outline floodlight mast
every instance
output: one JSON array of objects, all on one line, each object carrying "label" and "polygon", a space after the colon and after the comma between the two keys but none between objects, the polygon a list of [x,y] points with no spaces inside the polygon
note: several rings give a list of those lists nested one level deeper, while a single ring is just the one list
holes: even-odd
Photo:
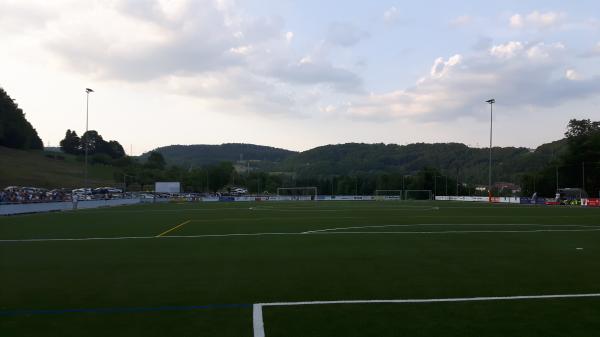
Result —
[{"label": "floodlight mast", "polygon": [[88,180],[88,170],[87,166],[88,162],[88,141],[87,137],[90,135],[87,135],[88,131],[89,111],[89,94],[95,91],[90,88],[86,88],[85,90],[86,94],[86,123],[85,142],[84,146],[85,150],[84,161],[85,162],[84,167],[84,188],[87,188]]},{"label": "floodlight mast", "polygon": [[493,125],[493,104],[497,103],[496,102],[494,98],[491,99],[486,101],[486,103],[490,104],[490,135],[489,156],[489,167],[488,188],[488,197],[490,204],[492,201],[492,147]]}]

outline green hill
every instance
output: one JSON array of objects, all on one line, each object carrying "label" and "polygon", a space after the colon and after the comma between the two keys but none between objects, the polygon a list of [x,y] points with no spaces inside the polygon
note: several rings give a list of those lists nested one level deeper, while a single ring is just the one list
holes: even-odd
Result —
[{"label": "green hill", "polygon": [[[436,168],[449,175],[454,176],[459,172],[461,176],[471,181],[487,181],[489,150],[485,148],[471,148],[459,143],[443,143],[433,144],[417,143],[404,146],[393,144],[373,144],[349,143],[318,147],[289,157],[277,167],[282,171],[296,172],[300,177],[336,175],[349,175],[369,173],[402,172],[409,174],[414,173],[426,167]],[[565,140],[542,145],[534,151],[526,148],[506,147],[494,147],[493,152],[494,176],[496,181],[517,181],[518,175],[528,171],[541,169],[549,162],[553,160],[565,147]]]},{"label": "green hill", "polygon": [[[417,143],[408,145],[348,143],[322,146],[302,152],[296,152],[270,147],[248,144],[196,145],[177,145],[162,147],[155,150],[162,153],[169,165],[192,166],[200,166],[225,161],[235,162],[241,159],[255,161],[251,167],[272,172],[293,172],[300,178],[324,177],[334,175],[355,175],[392,172],[414,173],[427,167],[436,168],[445,174],[453,176],[460,173],[461,179],[482,183],[487,182],[489,149],[485,148],[471,148],[461,143],[441,143],[433,144]],[[566,140],[560,140],[540,146],[534,150],[522,147],[497,147],[493,149],[494,180],[516,182],[523,173],[539,170],[558,157],[566,149]]]},{"label": "green hill", "polygon": [[[0,146],[0,187],[1,188],[8,186],[28,186],[52,188],[64,187],[69,188],[82,187],[84,173],[83,169],[84,165],[73,156],[62,153],[30,150],[18,150]],[[88,181],[90,186],[111,186],[116,184],[113,178],[114,167],[103,165],[89,165],[89,177]]]},{"label": "green hill", "polygon": [[[266,146],[237,143],[229,143],[218,145],[173,145],[158,148],[154,150],[162,154],[168,164],[186,167],[193,166],[199,166],[218,163],[224,161],[235,162],[239,160],[247,160],[264,162],[266,164],[279,162],[297,152]],[[146,159],[149,153],[146,153],[139,157]]]},{"label": "green hill", "polygon": [[[337,175],[347,176],[384,173],[398,173],[413,174],[427,167],[439,169],[442,173],[454,177],[459,173],[461,180],[484,184],[487,180],[488,160],[488,148],[470,148],[460,143],[430,144],[419,143],[410,145],[349,143],[343,144],[321,146],[301,153],[270,147],[247,144],[199,145],[184,146],[178,145],[164,147],[157,149],[166,159],[168,165],[178,165],[185,168],[191,166],[199,167],[224,161],[250,160],[252,168],[267,172],[294,172],[296,177],[307,179]],[[81,187],[83,183],[83,163],[74,156],[58,152],[40,151],[27,151],[0,147],[0,187],[14,185],[45,187]],[[494,181],[519,182],[521,174],[540,170],[562,153],[566,147],[565,139],[540,146],[535,150],[511,147],[502,148],[498,147],[493,149],[494,173]],[[103,186],[119,184],[114,181],[114,172],[121,169],[106,165],[89,165],[90,171],[89,176],[90,186]]]}]

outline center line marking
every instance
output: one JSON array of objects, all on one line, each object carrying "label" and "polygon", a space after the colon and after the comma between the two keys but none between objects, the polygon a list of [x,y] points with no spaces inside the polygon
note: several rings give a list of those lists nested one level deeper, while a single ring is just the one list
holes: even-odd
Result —
[{"label": "center line marking", "polygon": [[192,221],[193,220],[187,220],[182,223],[171,228],[155,236],[157,237],[161,237],[169,233],[170,232],[175,230],[183,226]]}]

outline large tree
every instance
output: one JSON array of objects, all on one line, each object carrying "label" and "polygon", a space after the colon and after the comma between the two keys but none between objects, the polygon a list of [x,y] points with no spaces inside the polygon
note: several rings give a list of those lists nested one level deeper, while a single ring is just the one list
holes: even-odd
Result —
[{"label": "large tree", "polygon": [[85,153],[87,143],[87,151],[89,155],[102,154],[106,155],[113,159],[123,158],[125,155],[125,151],[119,142],[112,140],[107,142],[103,138],[96,130],[90,130],[85,132],[81,138],[78,137],[75,131],[67,130],[65,137],[60,143],[62,149],[65,153],[76,154],[81,154]]},{"label": "large tree", "polygon": [[66,132],[65,138],[60,141],[60,146],[63,152],[76,155],[81,153],[82,147],[81,139],[78,136],[76,132],[69,129]]},{"label": "large tree", "polygon": [[147,161],[146,164],[147,167],[153,169],[159,169],[161,170],[165,168],[166,164],[165,160],[161,153],[156,151],[151,151]]},{"label": "large tree", "polygon": [[22,149],[43,149],[43,144],[36,131],[28,121],[27,121],[23,112],[9,95],[0,87],[0,145],[13,148]]}]

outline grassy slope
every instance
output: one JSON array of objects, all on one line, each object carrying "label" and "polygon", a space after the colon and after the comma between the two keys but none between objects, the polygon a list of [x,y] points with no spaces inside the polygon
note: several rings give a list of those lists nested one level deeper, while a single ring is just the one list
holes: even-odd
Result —
[{"label": "grassy slope", "polygon": [[[114,308],[203,305],[208,304],[248,304],[260,302],[317,300],[421,298],[589,293],[600,291],[599,249],[600,232],[574,232],[434,234],[427,235],[409,234],[287,235],[196,238],[156,238],[136,240],[0,243],[0,330],[11,336],[252,336],[252,308],[244,307],[134,313],[78,313],[47,315],[2,315],[3,311],[21,309]],[[61,238],[123,236],[153,236],[189,219],[195,220],[173,231],[167,235],[189,235],[226,233],[297,232],[334,227],[401,224],[440,224],[426,230],[527,230],[528,226],[487,227],[483,224],[509,224],[598,225],[600,209],[494,206],[452,203],[435,203],[439,210],[431,209],[429,203],[307,203],[146,205],[120,208],[0,218],[0,239],[19,238]],[[592,336],[599,330],[600,300],[596,299],[413,305],[334,306],[267,308],[264,313],[267,336],[481,336]],[[423,226],[381,228],[377,231],[422,230]]]},{"label": "grassy slope", "polygon": [[[83,183],[83,163],[80,162],[73,156],[62,154],[66,160],[59,160],[47,158],[44,151],[30,151],[16,150],[0,146],[0,188],[14,185],[52,188],[69,187],[67,188],[81,187]],[[102,165],[89,165],[89,186],[106,186],[114,185],[113,174],[113,167]]]}]

